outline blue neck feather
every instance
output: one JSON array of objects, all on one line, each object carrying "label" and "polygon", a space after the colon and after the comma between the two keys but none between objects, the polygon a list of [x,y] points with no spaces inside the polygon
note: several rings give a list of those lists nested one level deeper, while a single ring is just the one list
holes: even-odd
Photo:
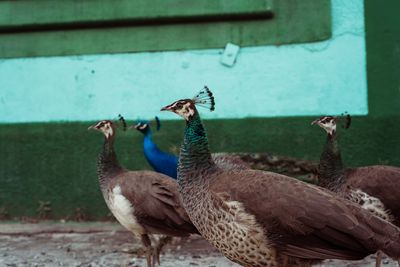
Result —
[{"label": "blue neck feather", "polygon": [[144,137],[143,148],[144,154],[148,162],[156,172],[162,173],[169,176],[174,179],[178,178],[177,177],[177,172],[178,158],[174,155],[161,151],[153,141],[152,138],[152,133],[150,129],[144,133]]}]

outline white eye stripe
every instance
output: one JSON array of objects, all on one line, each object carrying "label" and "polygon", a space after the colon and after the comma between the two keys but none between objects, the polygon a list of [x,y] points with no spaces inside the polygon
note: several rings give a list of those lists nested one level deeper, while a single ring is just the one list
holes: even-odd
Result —
[{"label": "white eye stripe", "polygon": [[102,121],[100,122],[99,122],[93,127],[97,128],[101,128],[99,127],[103,126],[104,122]]},{"label": "white eye stripe", "polygon": [[108,138],[114,134],[114,130],[113,127],[112,122],[105,120],[97,123],[94,127],[95,128],[100,131]]},{"label": "white eye stripe", "polygon": [[[178,108],[176,107],[181,108],[184,106],[188,104],[190,104],[190,102],[182,100],[180,100],[170,105],[172,106],[169,107],[174,108]],[[180,106],[182,107],[178,107],[178,105]]]},{"label": "white eye stripe", "polygon": [[195,111],[190,105],[192,104],[190,102],[186,102],[181,109],[177,110],[177,114],[178,114],[185,118],[185,120],[187,120],[192,116],[194,115]]},{"label": "white eye stripe", "polygon": [[332,124],[336,124],[336,122],[334,117],[326,116],[327,117],[322,117],[318,122],[322,124],[327,124],[331,123]]},{"label": "white eye stripe", "polygon": [[113,135],[113,129],[110,123],[106,123],[105,126],[105,130],[103,131],[107,138],[108,138]]}]

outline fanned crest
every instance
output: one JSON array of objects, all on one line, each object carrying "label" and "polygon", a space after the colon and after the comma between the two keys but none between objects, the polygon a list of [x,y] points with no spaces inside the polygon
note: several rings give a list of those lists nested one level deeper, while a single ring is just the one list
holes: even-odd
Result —
[{"label": "fanned crest", "polygon": [[213,94],[207,86],[206,86],[192,99],[197,106],[203,107],[209,109],[210,111],[214,111],[215,109],[215,102]]},{"label": "fanned crest", "polygon": [[157,131],[159,131],[161,126],[161,123],[158,117],[156,116],[155,115],[156,127]]},{"label": "fanned crest", "polygon": [[350,113],[349,115],[347,111],[343,113],[342,113],[340,118],[339,116],[339,120],[341,120],[345,118],[346,119],[345,123],[341,125],[343,129],[344,129],[348,130],[351,125],[351,118]]},{"label": "fanned crest", "polygon": [[127,124],[124,118],[120,113],[118,116],[118,120],[122,123],[123,127],[123,131],[126,131],[127,127]]}]

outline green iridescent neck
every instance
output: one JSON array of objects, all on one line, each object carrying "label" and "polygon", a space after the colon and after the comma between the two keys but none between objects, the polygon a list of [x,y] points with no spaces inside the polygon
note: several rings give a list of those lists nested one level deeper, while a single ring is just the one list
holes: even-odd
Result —
[{"label": "green iridescent neck", "polygon": [[199,115],[197,110],[194,115],[186,122],[186,126],[185,131],[183,144],[182,144],[179,158],[178,171],[178,179],[181,184],[191,183],[199,177],[201,177],[195,173],[201,172],[214,166],[214,164],[211,158],[207,136]]},{"label": "green iridescent neck", "polygon": [[344,181],[344,168],[342,160],[340,151],[337,140],[336,131],[331,134],[327,134],[327,139],[324,150],[321,155],[320,159],[319,168],[319,174],[318,185],[329,189],[333,191],[338,190]]}]

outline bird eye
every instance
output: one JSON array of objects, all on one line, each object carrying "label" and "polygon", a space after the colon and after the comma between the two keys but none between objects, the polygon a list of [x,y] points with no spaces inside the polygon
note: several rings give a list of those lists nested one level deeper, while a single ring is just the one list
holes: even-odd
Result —
[{"label": "bird eye", "polygon": [[176,107],[179,109],[181,109],[183,106],[183,104],[181,103],[177,103]]}]

